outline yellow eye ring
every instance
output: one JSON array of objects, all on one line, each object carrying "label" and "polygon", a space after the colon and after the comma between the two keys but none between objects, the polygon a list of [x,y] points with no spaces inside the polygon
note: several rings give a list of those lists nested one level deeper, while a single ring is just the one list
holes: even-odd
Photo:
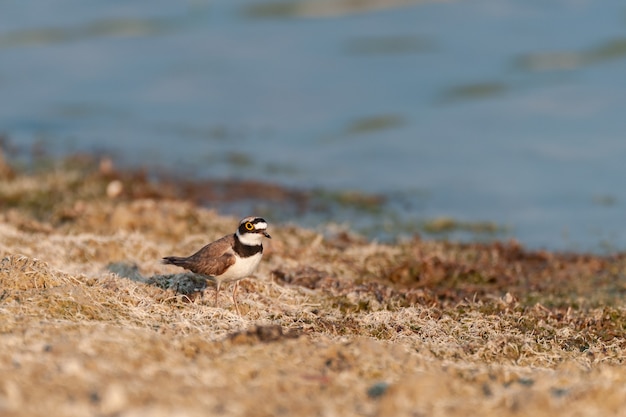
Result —
[{"label": "yellow eye ring", "polygon": [[254,229],[254,225],[250,222],[246,222],[245,225],[246,230],[251,231]]}]

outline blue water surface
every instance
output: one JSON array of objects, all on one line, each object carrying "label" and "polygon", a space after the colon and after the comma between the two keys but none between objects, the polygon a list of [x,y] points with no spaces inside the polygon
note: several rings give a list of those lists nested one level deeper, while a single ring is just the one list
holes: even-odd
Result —
[{"label": "blue water surface", "polygon": [[[35,0],[27,2],[3,2],[0,20],[0,130],[14,144],[27,148],[41,142],[55,156],[77,151],[107,151],[123,164],[161,167],[196,177],[260,179],[296,187],[381,193],[390,196],[394,215],[410,223],[444,216],[467,222],[493,221],[507,229],[495,238],[516,238],[529,247],[568,250],[617,251],[626,249],[626,191],[623,185],[626,172],[626,6],[622,1],[550,0],[487,0],[442,2],[315,0],[266,2],[258,0],[92,2]],[[350,225],[367,225],[353,213],[336,218]],[[466,239],[485,238],[459,233],[449,237]]]}]

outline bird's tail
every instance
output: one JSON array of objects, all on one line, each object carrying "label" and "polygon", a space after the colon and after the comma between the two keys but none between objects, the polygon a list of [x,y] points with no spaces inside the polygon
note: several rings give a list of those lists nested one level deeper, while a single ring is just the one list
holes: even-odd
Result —
[{"label": "bird's tail", "polygon": [[171,256],[162,258],[162,263],[166,264],[170,264],[183,267],[185,266],[187,260],[188,259],[184,257]]}]

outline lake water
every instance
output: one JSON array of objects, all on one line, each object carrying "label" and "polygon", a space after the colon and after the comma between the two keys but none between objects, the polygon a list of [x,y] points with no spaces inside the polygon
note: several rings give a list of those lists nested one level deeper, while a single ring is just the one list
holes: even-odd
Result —
[{"label": "lake water", "polygon": [[[298,187],[388,194],[393,217],[412,224],[444,216],[468,223],[487,221],[506,227],[496,238],[515,238],[531,248],[603,251],[626,250],[626,4],[621,0],[486,0],[437,2],[398,0],[321,0],[279,1],[227,0],[174,2],[160,0],[91,2],[34,0],[26,2],[2,2],[0,22],[0,130],[15,145],[27,148],[39,142],[56,155],[82,150],[110,152],[119,161],[129,165],[158,166],[197,177],[260,179]],[[367,214],[336,214],[341,222],[362,226]],[[447,237],[465,239],[489,238],[459,231]]]}]

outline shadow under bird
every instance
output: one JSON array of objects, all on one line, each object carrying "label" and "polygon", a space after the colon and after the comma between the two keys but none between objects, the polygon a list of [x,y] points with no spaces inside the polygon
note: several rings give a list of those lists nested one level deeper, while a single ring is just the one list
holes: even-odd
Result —
[{"label": "shadow under bird", "polygon": [[233,291],[233,300],[237,313],[240,314],[236,298],[236,292],[239,280],[247,277],[253,273],[262,258],[263,250],[262,242],[264,237],[271,238],[267,230],[268,223],[261,217],[246,217],[240,221],[238,228],[234,234],[227,235],[205,246],[192,255],[185,257],[169,256],[162,259],[162,263],[175,265],[186,269],[194,273],[201,275],[210,280],[216,282],[215,304],[217,305],[218,295],[222,283],[236,282]]}]

